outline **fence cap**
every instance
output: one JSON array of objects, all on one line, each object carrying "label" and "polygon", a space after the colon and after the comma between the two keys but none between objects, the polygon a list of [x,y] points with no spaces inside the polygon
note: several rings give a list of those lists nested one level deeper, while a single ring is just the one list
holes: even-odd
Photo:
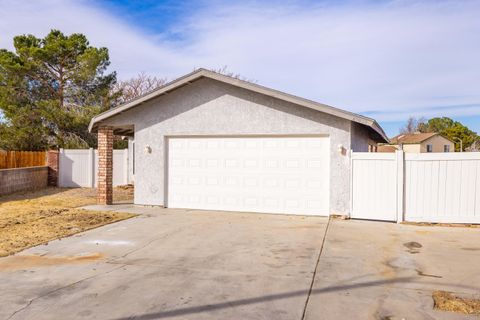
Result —
[{"label": "fence cap", "polygon": [[33,170],[39,170],[43,168],[48,169],[48,166],[44,165],[40,166],[34,166],[26,167],[10,168],[0,169],[0,172],[8,171],[19,170],[26,170],[24,171]]}]

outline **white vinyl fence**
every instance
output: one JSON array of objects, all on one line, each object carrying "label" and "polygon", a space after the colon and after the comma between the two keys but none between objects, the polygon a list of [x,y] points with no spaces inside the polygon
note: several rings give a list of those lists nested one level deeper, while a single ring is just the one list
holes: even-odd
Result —
[{"label": "white vinyl fence", "polygon": [[351,218],[396,221],[428,222],[447,223],[480,223],[480,153],[476,152],[452,153],[427,153],[415,154],[398,151],[394,153],[352,153],[351,200]]},{"label": "white vinyl fence", "polygon": [[352,153],[352,180],[351,178],[352,190],[351,197],[352,201],[351,206],[351,218],[393,221],[397,221],[397,168],[396,153]]},{"label": "white vinyl fence", "polygon": [[[96,187],[97,183],[98,161],[98,154],[97,150],[91,149],[60,149],[59,158],[59,187]],[[128,149],[122,150],[113,150],[113,185],[124,185],[129,182],[128,159]]]}]

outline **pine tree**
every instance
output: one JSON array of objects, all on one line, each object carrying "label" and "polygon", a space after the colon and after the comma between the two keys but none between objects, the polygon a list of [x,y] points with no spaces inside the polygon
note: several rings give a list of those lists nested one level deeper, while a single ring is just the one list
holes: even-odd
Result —
[{"label": "pine tree", "polygon": [[91,47],[85,35],[72,33],[69,37],[57,30],[52,30],[45,38],[39,39],[32,35],[22,35],[14,38],[14,53],[4,49],[0,50],[0,109],[2,113],[0,120],[0,149],[42,150],[52,147],[77,148],[96,147],[96,138],[87,129],[91,117],[109,108],[114,101],[109,91],[116,82],[116,72],[107,74],[106,70],[110,63],[108,49]]}]

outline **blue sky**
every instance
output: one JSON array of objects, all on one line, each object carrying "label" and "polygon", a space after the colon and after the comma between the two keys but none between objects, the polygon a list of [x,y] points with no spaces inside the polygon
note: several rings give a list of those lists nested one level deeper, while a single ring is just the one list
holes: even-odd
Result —
[{"label": "blue sky", "polygon": [[218,68],[228,66],[229,70],[255,80],[260,84],[375,118],[379,121],[389,135],[394,136],[409,116],[424,117],[448,116],[460,121],[480,133],[480,1],[417,1],[413,0],[367,1],[351,0],[331,1],[212,1],[44,0],[28,1],[0,0],[0,47],[12,49],[12,36],[28,32],[42,37],[53,27],[68,33],[79,32],[86,34],[94,46],[108,46],[112,63],[111,69],[117,71],[120,79],[127,79],[141,72],[172,79],[192,71],[195,67]]},{"label": "blue sky", "polygon": [[[203,7],[202,1],[157,1],[151,0],[141,1],[121,0],[117,1],[113,0],[100,0],[98,1],[91,1],[91,5],[105,9],[120,17],[129,23],[138,27],[148,34],[154,35],[160,33],[165,33],[171,27],[175,25],[178,20]],[[175,34],[170,34],[170,37],[175,38]]]}]

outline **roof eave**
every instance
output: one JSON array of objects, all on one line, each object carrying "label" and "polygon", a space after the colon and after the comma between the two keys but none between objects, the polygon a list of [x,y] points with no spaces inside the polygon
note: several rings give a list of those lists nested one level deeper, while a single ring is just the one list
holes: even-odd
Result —
[{"label": "roof eave", "polygon": [[375,131],[376,131],[383,140],[383,142],[387,143],[391,142],[390,141],[383,129],[376,121],[377,120],[372,119],[372,124],[369,126]]},{"label": "roof eave", "polygon": [[88,128],[90,133],[91,132],[96,129],[95,124],[110,117],[124,112],[134,107],[142,104],[150,100],[160,96],[166,94],[171,90],[173,90],[203,76],[205,69],[200,69],[192,72],[182,77],[176,79],[162,86],[151,92],[139,97],[132,100],[124,104],[114,108],[110,109],[99,114],[93,117],[90,122]]},{"label": "roof eave", "polygon": [[227,76],[201,68],[168,83],[152,92],[148,93],[122,105],[106,111],[92,118],[89,125],[89,132],[96,130],[97,123],[117,114],[122,113],[134,107],[142,104],[150,100],[165,94],[184,85],[186,85],[202,77],[207,77],[221,82],[226,83],[249,90],[272,97],[306,107],[352,121],[368,126],[374,130],[384,142],[389,142],[388,138],[383,130],[380,126],[374,119],[313,101],[276,90],[235,78]]}]

